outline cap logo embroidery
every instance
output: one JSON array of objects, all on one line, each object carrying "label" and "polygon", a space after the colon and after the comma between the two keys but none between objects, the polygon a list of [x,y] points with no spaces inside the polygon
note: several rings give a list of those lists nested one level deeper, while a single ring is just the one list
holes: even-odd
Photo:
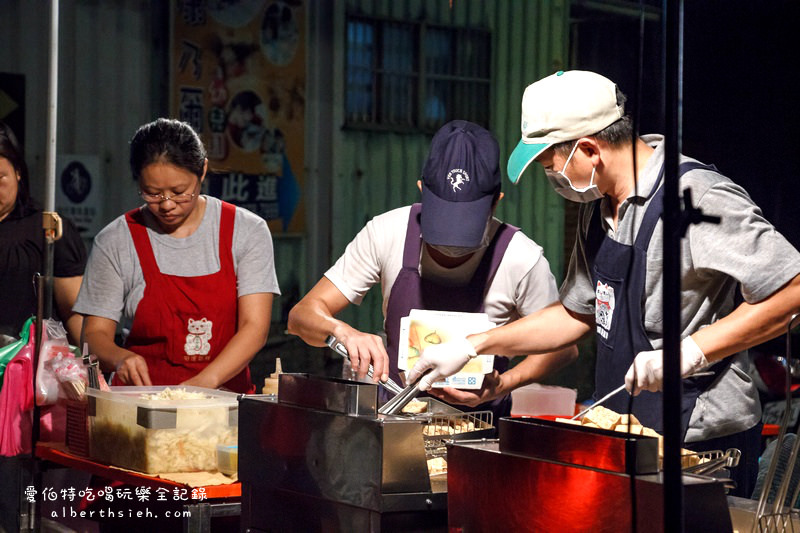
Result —
[{"label": "cap logo embroidery", "polygon": [[458,168],[449,171],[447,178],[451,185],[454,192],[461,190],[461,185],[470,181],[470,178],[468,174],[465,170]]}]

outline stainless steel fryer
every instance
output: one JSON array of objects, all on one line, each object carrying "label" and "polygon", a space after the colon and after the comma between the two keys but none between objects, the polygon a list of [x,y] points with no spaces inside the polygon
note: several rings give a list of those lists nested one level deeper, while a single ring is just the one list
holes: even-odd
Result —
[{"label": "stainless steel fryer", "polygon": [[414,415],[382,415],[377,412],[377,387],[373,384],[341,379],[310,376],[306,374],[281,374],[277,398],[249,396],[241,400],[239,414],[239,476],[242,483],[242,531],[370,531],[391,530],[444,531],[447,527],[447,476],[428,476],[427,459],[443,455],[445,440],[489,436],[493,430],[490,412],[463,413],[434,399],[423,398],[431,412]]},{"label": "stainless steel fryer", "polygon": [[[624,531],[661,531],[663,514],[670,511],[663,508],[663,475],[658,472],[658,444],[655,438],[540,419],[519,419],[501,418],[498,424],[499,441],[448,443],[448,509],[450,530],[477,531],[583,531],[613,532]],[[683,474],[685,531],[710,532],[731,532],[731,524],[722,482],[705,476]]]}]

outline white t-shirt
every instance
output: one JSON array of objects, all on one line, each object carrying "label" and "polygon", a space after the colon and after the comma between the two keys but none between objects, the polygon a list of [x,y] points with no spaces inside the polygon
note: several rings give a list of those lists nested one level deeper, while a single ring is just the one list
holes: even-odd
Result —
[{"label": "white t-shirt", "polygon": [[[385,317],[392,286],[401,270],[410,206],[405,206],[377,216],[370,221],[366,225],[348,245],[344,253],[325,275],[351,303],[360,304],[364,296],[373,285],[380,283],[383,297],[382,311]],[[530,314],[549,305],[558,300],[558,293],[555,281],[541,247],[518,230],[513,236],[488,290],[484,302],[484,310],[492,322],[499,326]],[[443,275],[458,285],[471,278],[484,253],[476,253],[469,261],[453,269],[444,269],[430,259],[423,246],[420,261],[420,274],[441,284]],[[500,225],[500,221],[493,218],[492,236]]]}]

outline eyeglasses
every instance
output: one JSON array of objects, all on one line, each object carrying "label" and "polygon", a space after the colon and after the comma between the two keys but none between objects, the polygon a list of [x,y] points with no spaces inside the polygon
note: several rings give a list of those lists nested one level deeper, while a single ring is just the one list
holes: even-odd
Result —
[{"label": "eyeglasses", "polygon": [[170,200],[177,204],[185,203],[190,201],[200,193],[182,193],[173,195],[155,194],[146,193],[140,190],[139,189],[139,194],[146,203],[153,204],[158,204]]}]

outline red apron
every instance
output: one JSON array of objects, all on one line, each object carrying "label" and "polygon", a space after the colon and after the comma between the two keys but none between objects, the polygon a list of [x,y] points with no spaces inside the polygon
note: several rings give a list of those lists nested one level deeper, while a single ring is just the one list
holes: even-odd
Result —
[{"label": "red apron", "polygon": [[[126,348],[144,357],[147,362],[152,385],[176,385],[196,375],[214,359],[236,333],[238,314],[237,280],[233,264],[232,247],[235,207],[222,201],[219,241],[220,271],[204,276],[186,277],[163,274],[158,268],[141,210],[137,208],[125,214],[142,270],[146,286],[141,300],[138,305],[126,344]],[[247,393],[256,392],[251,382],[249,368],[245,367],[242,371],[222,386],[234,392]],[[115,377],[112,385],[123,384]]]}]

